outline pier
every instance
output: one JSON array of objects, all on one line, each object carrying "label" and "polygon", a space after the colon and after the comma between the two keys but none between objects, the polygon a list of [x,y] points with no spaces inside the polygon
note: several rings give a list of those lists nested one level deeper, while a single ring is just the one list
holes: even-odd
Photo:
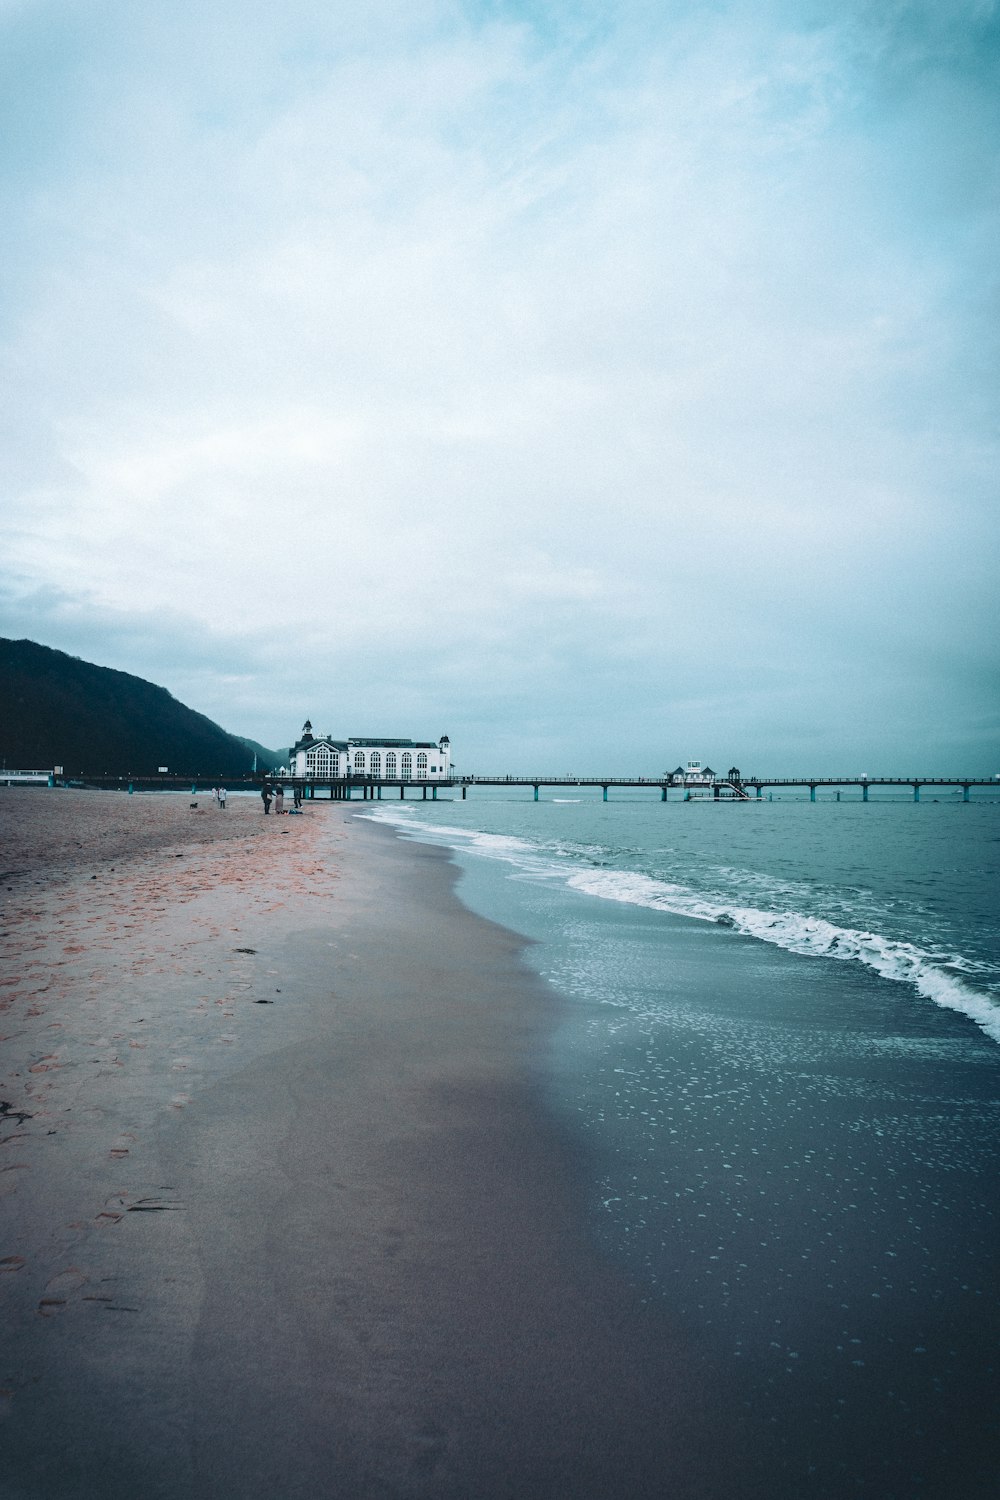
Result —
[{"label": "pier", "polygon": [[[922,792],[929,789],[961,789],[963,802],[970,802],[971,789],[991,787],[1000,794],[1000,777],[936,776],[879,777],[761,776],[742,777],[732,771],[726,775],[679,780],[675,775],[652,777],[590,776],[458,775],[437,779],[387,779],[356,775],[336,778],[311,777],[304,780],[274,773],[228,778],[226,782],[229,792],[259,790],[263,780],[291,791],[297,784],[306,800],[382,800],[386,798],[436,800],[440,789],[460,790],[463,801],[474,788],[531,789],[534,801],[539,801],[541,790],[600,789],[606,803],[612,790],[658,791],[660,801],[759,802],[770,790],[809,790],[809,801],[816,802],[818,791],[860,791],[862,801],[868,802],[871,789],[909,788],[914,802],[920,802]],[[54,771],[0,771],[0,784],[49,786],[72,785],[124,791],[189,791],[191,795],[208,793],[219,777],[196,775],[148,775],[63,777]]]},{"label": "pier", "polygon": [[845,787],[861,788],[863,801],[868,801],[869,787],[908,787],[912,789],[914,802],[919,802],[922,788],[962,788],[964,802],[969,802],[971,788],[990,786],[1000,790],[1000,782],[996,777],[990,778],[894,777],[813,778],[750,779],[743,785],[755,788],[756,798],[761,798],[763,788],[790,788],[809,787],[810,801],[815,801],[817,788],[839,789]]},{"label": "pier", "polygon": [[890,787],[906,787],[911,788],[914,802],[919,802],[923,788],[961,788],[964,802],[969,802],[971,787],[992,787],[1000,791],[999,778],[951,777],[756,777],[714,777],[710,780],[680,781],[670,777],[580,777],[547,777],[481,776],[477,775],[459,779],[464,799],[468,788],[476,786],[531,787],[537,802],[541,788],[565,788],[600,787],[605,802],[611,788],[659,789],[661,801],[667,801],[670,791],[682,800],[747,801],[762,799],[765,789],[809,789],[810,801],[815,802],[817,789],[861,789],[862,801],[869,801],[869,788]]}]

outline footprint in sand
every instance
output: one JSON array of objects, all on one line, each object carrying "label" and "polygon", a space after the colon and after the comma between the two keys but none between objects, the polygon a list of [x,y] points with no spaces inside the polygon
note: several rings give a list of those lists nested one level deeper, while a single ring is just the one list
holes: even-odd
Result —
[{"label": "footprint in sand", "polygon": [[104,1209],[98,1213],[95,1220],[97,1224],[106,1226],[119,1223],[128,1210],[130,1201],[126,1194],[114,1194],[106,1201]]},{"label": "footprint in sand", "polygon": [[122,1132],[117,1136],[115,1145],[109,1150],[109,1156],[114,1159],[119,1159],[128,1155],[131,1144],[135,1143],[137,1139],[136,1134],[129,1132]]},{"label": "footprint in sand", "polygon": [[53,1316],[61,1312],[74,1294],[87,1283],[88,1277],[76,1267],[71,1267],[55,1276],[46,1284],[43,1296],[38,1303],[38,1313],[43,1316]]},{"label": "footprint in sand", "polygon": [[27,1164],[14,1163],[0,1170],[0,1199],[16,1191],[19,1181],[19,1173],[28,1170]]}]

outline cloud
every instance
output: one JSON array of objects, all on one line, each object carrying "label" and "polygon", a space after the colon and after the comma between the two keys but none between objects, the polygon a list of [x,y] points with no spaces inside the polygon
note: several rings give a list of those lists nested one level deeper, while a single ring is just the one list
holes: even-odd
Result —
[{"label": "cloud", "polygon": [[[623,735],[646,757],[671,733],[696,755],[713,734],[777,756],[795,733],[830,757],[868,740],[872,694],[882,703],[879,750],[895,758],[945,702],[978,757],[991,664],[995,339],[984,311],[997,233],[984,142],[996,136],[996,6],[977,4],[656,6],[410,3],[368,10],[297,0],[287,6],[77,7],[43,0],[0,10],[11,54],[32,65],[11,86],[17,133],[4,188],[12,275],[0,302],[0,372],[11,395],[4,423],[9,629],[154,677],[230,727],[280,745],[308,713],[340,730],[447,730],[476,757],[501,742],[510,756]],[[958,693],[947,662],[966,655],[977,663]],[[28,128],[41,99],[46,129]]]}]

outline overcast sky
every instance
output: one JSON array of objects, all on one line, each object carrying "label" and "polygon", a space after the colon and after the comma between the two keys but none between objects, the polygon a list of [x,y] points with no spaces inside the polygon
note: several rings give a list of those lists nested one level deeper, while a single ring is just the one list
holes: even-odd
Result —
[{"label": "overcast sky", "polygon": [[231,730],[280,748],[296,738],[305,717],[336,735],[450,736],[460,770],[654,773],[691,756],[750,772],[1000,772],[997,653],[997,317],[1000,6],[992,0],[280,0],[0,0],[2,285],[0,304],[4,540],[0,555],[0,630],[149,678]]}]

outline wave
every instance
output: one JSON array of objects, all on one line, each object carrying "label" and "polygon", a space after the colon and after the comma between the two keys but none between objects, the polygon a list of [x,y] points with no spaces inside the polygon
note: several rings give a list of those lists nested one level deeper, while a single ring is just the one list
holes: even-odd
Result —
[{"label": "wave", "polygon": [[564,845],[538,845],[517,837],[422,822],[397,812],[380,810],[366,815],[374,820],[394,823],[414,834],[490,858],[505,860],[534,878],[559,880],[581,894],[723,925],[745,935],[801,955],[856,962],[886,979],[911,985],[918,994],[940,1006],[963,1014],[1000,1044],[1000,1004],[959,975],[980,972],[981,967],[956,954],[931,953],[911,943],[791,910],[768,910],[699,893],[689,887],[622,868],[581,866]]},{"label": "wave", "polygon": [[592,872],[579,871],[569,875],[567,885],[586,894],[722,924],[751,937],[802,955],[858,962],[886,979],[911,984],[922,997],[967,1016],[995,1041],[1000,1042],[1000,1005],[948,970],[974,968],[959,955],[932,955],[913,944],[874,933],[837,925],[826,920],[793,911],[772,912],[748,906],[728,905],[710,901],[683,887],[622,871]]}]

